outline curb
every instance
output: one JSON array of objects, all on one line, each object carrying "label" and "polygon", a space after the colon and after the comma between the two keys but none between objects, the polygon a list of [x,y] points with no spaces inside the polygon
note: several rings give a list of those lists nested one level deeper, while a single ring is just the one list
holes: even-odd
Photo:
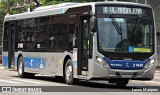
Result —
[{"label": "curb", "polygon": [[1,63],[0,66],[0,70],[4,70],[5,69]]},{"label": "curb", "polygon": [[6,69],[4,67],[0,66],[0,69]]},{"label": "curb", "polygon": [[160,86],[160,82],[152,81],[139,81],[135,80],[131,80],[130,79],[129,84],[142,84],[146,86]]}]

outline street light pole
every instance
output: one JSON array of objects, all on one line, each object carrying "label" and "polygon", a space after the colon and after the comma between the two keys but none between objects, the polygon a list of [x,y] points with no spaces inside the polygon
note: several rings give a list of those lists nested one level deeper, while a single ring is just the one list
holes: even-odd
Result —
[{"label": "street light pole", "polygon": [[10,13],[10,0],[8,0],[7,5],[7,11],[9,15]]},{"label": "street light pole", "polygon": [[145,2],[146,6],[148,2],[146,1],[148,0],[145,0]]}]

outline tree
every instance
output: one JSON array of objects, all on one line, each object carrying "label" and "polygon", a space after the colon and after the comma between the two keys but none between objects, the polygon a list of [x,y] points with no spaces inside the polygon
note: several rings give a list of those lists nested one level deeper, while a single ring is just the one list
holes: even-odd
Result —
[{"label": "tree", "polygon": [[2,37],[3,25],[4,17],[7,13],[7,3],[6,2],[2,2],[1,4],[0,2],[0,46],[2,41]]}]

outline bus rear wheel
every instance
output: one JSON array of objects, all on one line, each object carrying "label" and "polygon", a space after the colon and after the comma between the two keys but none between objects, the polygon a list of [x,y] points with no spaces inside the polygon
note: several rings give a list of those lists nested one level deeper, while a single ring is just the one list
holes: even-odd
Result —
[{"label": "bus rear wheel", "polygon": [[28,73],[24,72],[24,64],[23,57],[20,57],[18,61],[18,74],[20,78],[30,77],[34,77],[36,75],[33,73]]},{"label": "bus rear wheel", "polygon": [[65,82],[69,85],[73,84],[74,79],[73,76],[73,69],[72,60],[70,59],[68,59],[65,66]]}]

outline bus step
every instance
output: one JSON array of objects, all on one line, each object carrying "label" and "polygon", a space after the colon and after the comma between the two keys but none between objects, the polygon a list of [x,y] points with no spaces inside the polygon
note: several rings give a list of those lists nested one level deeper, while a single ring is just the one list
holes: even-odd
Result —
[{"label": "bus step", "polygon": [[87,76],[83,75],[78,75],[78,78],[81,79],[87,79]]},{"label": "bus step", "polygon": [[9,71],[15,71],[15,69],[13,68],[8,68]]},{"label": "bus step", "polygon": [[88,75],[88,71],[81,71],[81,74],[87,76]]}]

